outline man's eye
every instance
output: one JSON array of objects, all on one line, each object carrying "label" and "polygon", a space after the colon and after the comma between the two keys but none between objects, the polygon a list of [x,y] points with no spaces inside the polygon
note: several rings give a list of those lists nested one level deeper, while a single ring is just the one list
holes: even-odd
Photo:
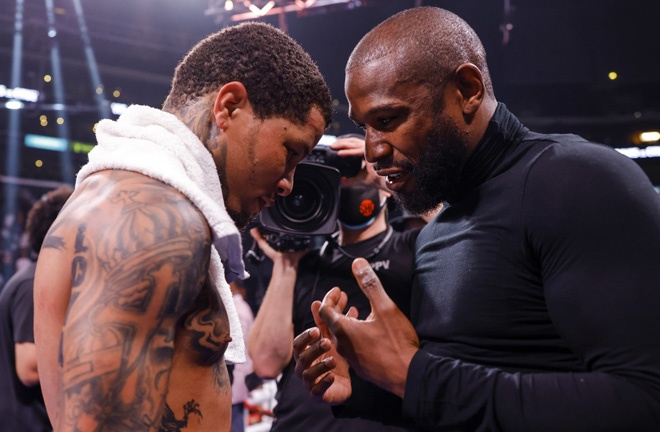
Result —
[{"label": "man's eye", "polygon": [[383,118],[379,118],[378,120],[381,125],[386,126],[393,120],[393,117],[385,117]]},{"label": "man's eye", "polygon": [[302,159],[302,153],[298,151],[291,147],[286,146],[287,152],[287,161],[290,162],[294,161],[298,161]]}]

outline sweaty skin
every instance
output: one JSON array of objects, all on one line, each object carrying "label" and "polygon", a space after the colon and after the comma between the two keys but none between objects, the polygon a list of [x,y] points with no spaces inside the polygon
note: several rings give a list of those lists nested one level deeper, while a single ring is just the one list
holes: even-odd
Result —
[{"label": "sweaty skin", "polygon": [[230,422],[230,385],[223,354],[230,340],[227,314],[214,287],[207,281],[211,234],[202,214],[176,190],[150,178],[128,171],[102,171],[91,176],[79,186],[44,241],[35,283],[36,324],[35,329],[45,401],[56,431],[95,430],[228,431]]}]

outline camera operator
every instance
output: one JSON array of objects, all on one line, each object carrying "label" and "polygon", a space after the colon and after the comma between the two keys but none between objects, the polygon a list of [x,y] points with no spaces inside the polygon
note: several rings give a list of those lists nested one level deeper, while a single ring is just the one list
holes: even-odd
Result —
[{"label": "camera operator", "polygon": [[[410,286],[414,268],[414,245],[419,229],[397,232],[392,229],[387,219],[386,202],[389,195],[369,163],[364,162],[362,170],[353,178],[342,177],[338,217],[340,229],[319,249],[308,251],[284,252],[275,250],[262,236],[257,227],[250,232],[266,256],[273,261],[271,280],[248,338],[248,349],[256,374],[264,378],[275,378],[279,375],[275,421],[270,431],[303,431],[399,431],[406,430],[363,419],[334,418],[330,406],[316,403],[308,396],[302,381],[295,375],[292,348],[293,336],[314,325],[310,308],[313,301],[322,299],[327,291],[338,285],[348,292],[351,303],[346,307],[355,307],[362,319],[369,314],[369,303],[352,276],[351,265],[354,258],[363,257],[369,261],[389,294],[401,309],[407,313],[410,303]],[[364,140],[354,137],[340,138],[330,146],[340,157],[364,155]]]}]

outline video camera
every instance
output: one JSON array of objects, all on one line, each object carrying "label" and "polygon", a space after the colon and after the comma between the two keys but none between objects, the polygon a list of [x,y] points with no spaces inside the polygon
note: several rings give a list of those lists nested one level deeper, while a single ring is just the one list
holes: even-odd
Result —
[{"label": "video camera", "polygon": [[314,238],[329,235],[336,231],[341,182],[341,177],[355,177],[361,169],[363,158],[358,156],[340,157],[330,146],[338,137],[323,135],[317,146],[310,153],[296,168],[292,192],[287,196],[278,196],[273,206],[265,209],[259,216],[259,223],[262,232],[271,246],[280,251],[295,251],[309,248]]}]

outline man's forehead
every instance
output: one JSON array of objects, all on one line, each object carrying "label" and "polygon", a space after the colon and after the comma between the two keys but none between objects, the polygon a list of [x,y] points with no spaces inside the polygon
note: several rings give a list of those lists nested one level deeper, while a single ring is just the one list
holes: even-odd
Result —
[{"label": "man's forehead", "polygon": [[275,113],[261,120],[276,119],[290,124],[296,127],[303,127],[311,125],[311,126],[325,129],[326,124],[321,109],[316,105],[312,105],[307,112],[302,121],[293,115],[282,113]]},{"label": "man's forehead", "polygon": [[409,71],[411,64],[407,61],[404,53],[398,52],[391,52],[390,54],[373,60],[353,69],[346,73],[345,80],[345,92],[348,97],[360,97],[377,95],[380,97],[387,95],[398,95],[402,89],[414,87],[418,86],[421,82],[415,71]]},{"label": "man's forehead", "polygon": [[405,65],[405,52],[401,50],[395,50],[389,49],[389,50],[376,53],[360,60],[359,62],[353,64],[351,68],[346,70],[346,75],[347,77],[355,72],[362,73],[366,71],[371,71],[385,67],[395,70],[401,65]]},{"label": "man's forehead", "polygon": [[417,94],[422,83],[401,76],[396,69],[387,68],[387,62],[383,62],[383,67],[374,67],[374,64],[370,65],[371,69],[365,69],[360,72],[356,71],[355,75],[347,76],[345,89],[347,98],[349,103],[349,114],[356,109],[354,106],[359,103],[361,111],[367,105],[371,109],[377,106],[388,106],[399,103],[408,98],[408,93],[412,93]]}]

